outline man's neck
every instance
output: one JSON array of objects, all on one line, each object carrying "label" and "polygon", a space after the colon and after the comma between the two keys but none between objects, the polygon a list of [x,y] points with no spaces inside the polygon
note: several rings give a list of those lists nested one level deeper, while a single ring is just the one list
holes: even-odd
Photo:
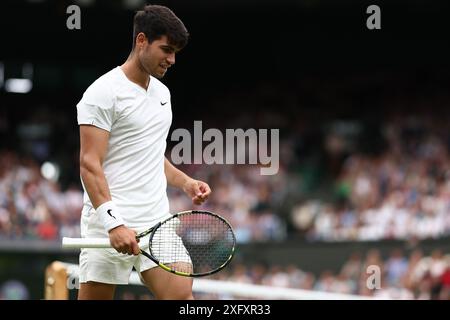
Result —
[{"label": "man's neck", "polygon": [[148,89],[150,79],[149,74],[144,71],[139,61],[133,53],[132,53],[129,58],[125,61],[125,63],[121,65],[121,68],[129,80],[137,84],[146,90]]}]

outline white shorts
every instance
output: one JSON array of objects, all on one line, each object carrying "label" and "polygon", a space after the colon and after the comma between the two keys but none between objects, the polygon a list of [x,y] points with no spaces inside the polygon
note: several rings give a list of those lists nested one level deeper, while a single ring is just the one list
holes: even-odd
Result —
[{"label": "white shorts", "polygon": [[[133,267],[140,273],[147,270],[159,266],[148,258],[141,254],[136,256],[119,253],[114,249],[104,249],[87,248],[81,250],[79,258],[79,282],[84,283],[91,281],[110,284],[128,284],[130,275],[132,271]],[[102,226],[98,222],[97,215],[90,212],[90,214],[82,214],[81,221],[81,233],[82,237],[91,237],[96,238],[103,237],[108,237],[108,235]],[[179,250],[187,254],[181,258],[176,260],[192,263],[181,240],[176,244],[181,246]],[[141,249],[149,253],[148,243],[149,235],[141,238],[139,244]],[[135,230],[138,232],[145,230]]]}]

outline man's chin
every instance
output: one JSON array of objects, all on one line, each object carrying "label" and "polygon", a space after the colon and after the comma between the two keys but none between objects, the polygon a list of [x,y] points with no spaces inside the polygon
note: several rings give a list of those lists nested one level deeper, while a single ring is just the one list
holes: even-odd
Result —
[{"label": "man's chin", "polygon": [[152,73],[152,76],[159,79],[163,78],[166,72],[156,72]]}]

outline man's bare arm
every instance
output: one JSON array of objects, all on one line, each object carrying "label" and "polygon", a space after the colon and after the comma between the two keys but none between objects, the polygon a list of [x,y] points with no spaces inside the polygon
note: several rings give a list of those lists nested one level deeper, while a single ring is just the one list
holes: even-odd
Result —
[{"label": "man's bare arm", "polygon": [[[80,125],[80,172],[81,178],[91,201],[98,214],[103,216],[99,219],[109,219],[113,225],[112,229],[108,228],[108,223],[104,223],[108,230],[111,244],[118,252],[137,255],[140,251],[137,242],[135,232],[124,225],[119,218],[119,212],[113,205],[111,196],[107,181],[103,169],[103,162],[108,149],[109,132],[93,126],[87,125]],[[116,210],[107,210],[108,217],[105,214],[103,205],[110,205]],[[112,219],[117,219],[117,223]]]},{"label": "man's bare arm", "polygon": [[174,187],[178,188],[183,189],[183,187],[186,183],[191,178],[188,176],[183,172],[172,165],[166,157],[165,160],[165,173],[168,184]]},{"label": "man's bare arm", "polygon": [[95,209],[96,208],[107,201],[111,201],[111,197],[109,188],[104,174],[102,165],[108,148],[109,132],[98,128],[94,126],[84,125],[80,125],[80,174],[84,185],[91,201]]},{"label": "man's bare arm", "polygon": [[211,192],[211,190],[208,184],[202,181],[196,180],[190,177],[180,170],[176,168],[171,164],[167,158],[165,158],[165,173],[168,184],[172,186],[180,189],[184,191],[187,195],[191,197],[193,204],[199,205],[206,201]]}]

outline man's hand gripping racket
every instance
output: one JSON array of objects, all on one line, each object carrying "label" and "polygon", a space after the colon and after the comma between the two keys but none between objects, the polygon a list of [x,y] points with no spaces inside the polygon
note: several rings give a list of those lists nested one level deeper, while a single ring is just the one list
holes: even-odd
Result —
[{"label": "man's hand gripping racket", "polygon": [[[196,277],[210,275],[223,269],[232,259],[236,243],[235,236],[231,226],[224,218],[212,212],[193,210],[178,213],[149,229],[137,235],[136,239],[140,239],[149,235],[148,245],[149,253],[140,248],[140,253],[153,261],[165,270],[181,276]],[[62,243],[63,248],[112,248],[109,238],[63,238]]]}]

